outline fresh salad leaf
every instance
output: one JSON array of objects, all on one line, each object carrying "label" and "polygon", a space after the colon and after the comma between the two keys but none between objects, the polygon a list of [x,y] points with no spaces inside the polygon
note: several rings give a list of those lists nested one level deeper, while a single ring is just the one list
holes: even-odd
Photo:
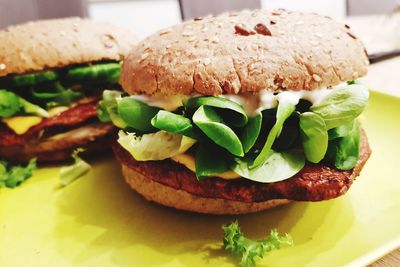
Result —
[{"label": "fresh salad leaf", "polygon": [[263,148],[250,167],[252,168],[256,168],[265,163],[270,155],[272,154],[271,151],[272,146],[275,140],[278,136],[282,130],[284,123],[290,116],[295,110],[297,102],[290,97],[290,95],[281,93],[280,95],[281,97],[278,103],[278,108],[276,114],[276,121],[274,125],[269,133],[266,141]]},{"label": "fresh salad leaf", "polygon": [[248,118],[242,106],[237,103],[222,97],[205,96],[190,98],[184,102],[185,109],[190,113],[195,112],[199,107],[203,106],[214,107],[216,111],[221,111],[220,114],[223,118],[226,124],[231,125],[237,127],[241,127],[247,124]]},{"label": "fresh salad leaf", "polygon": [[327,154],[328,159],[335,165],[335,167],[341,170],[349,170],[355,167],[357,163],[359,158],[360,142],[360,128],[357,122],[355,120],[353,123],[353,127],[349,134],[343,137],[337,138],[330,141]]},{"label": "fresh salad leaf", "polygon": [[254,116],[249,118],[247,125],[244,128],[241,138],[240,138],[242,143],[244,152],[247,153],[254,145],[260,133],[262,124],[262,114],[261,112],[257,112]]},{"label": "fresh salad leaf", "polygon": [[33,171],[37,169],[36,160],[37,159],[34,159],[30,160],[27,166],[13,166],[8,163],[4,161],[0,161],[0,187],[4,187],[13,188],[20,185],[23,182],[32,176],[33,172]]},{"label": "fresh salad leaf", "polygon": [[364,86],[360,84],[351,84],[340,88],[335,89],[328,95],[318,104],[311,107],[311,111],[321,116],[324,120],[328,130],[350,122],[357,118],[361,114],[368,102],[369,94],[368,89]]},{"label": "fresh salad leaf", "polygon": [[199,144],[196,151],[195,161],[196,171],[196,176],[198,180],[200,180],[205,177],[225,172],[229,170],[229,166],[222,152],[215,148],[213,149],[211,145],[204,146],[203,144]]},{"label": "fresh salad leaf", "polygon": [[50,116],[48,112],[44,109],[39,106],[32,103],[22,98],[20,98],[20,102],[26,114],[34,114],[41,117],[45,117],[46,118]]},{"label": "fresh salad leaf", "polygon": [[157,130],[151,123],[152,118],[159,112],[160,108],[156,107],[150,106],[143,102],[129,97],[125,97],[118,100],[118,114],[128,126],[134,129],[139,130],[143,132],[153,132]]},{"label": "fresh salad leaf", "polygon": [[328,131],[329,139],[330,140],[332,140],[340,137],[344,137],[349,135],[353,129],[354,125],[354,121],[349,122],[351,123],[347,123],[339,126]]},{"label": "fresh salad leaf", "polygon": [[191,120],[183,116],[184,115],[175,114],[171,112],[161,110],[152,118],[151,123],[155,128],[166,131],[167,132],[184,135],[194,139],[196,139]]},{"label": "fresh salad leaf", "polygon": [[161,160],[172,157],[176,155],[180,154],[188,150],[196,141],[196,140],[189,138],[185,136],[179,135],[174,134],[163,131],[159,131],[154,133],[146,134],[141,135],[143,136],[137,136],[133,133],[125,133],[124,131],[120,131],[119,134],[118,143],[125,149],[138,161]]},{"label": "fresh salad leaf", "polygon": [[252,267],[256,265],[256,258],[263,258],[265,254],[274,250],[279,250],[283,246],[292,246],[293,242],[292,238],[287,234],[283,236],[280,236],[276,229],[271,230],[269,237],[262,240],[257,241],[246,238],[241,231],[240,227],[237,221],[227,226],[224,225],[223,228],[224,235],[223,240],[224,248],[229,251],[240,257],[240,266],[245,267]]},{"label": "fresh salad leaf", "polygon": [[120,71],[121,67],[120,63],[100,63],[88,66],[84,66],[74,67],[67,70],[65,77],[65,79],[75,81],[90,81],[90,80],[98,82],[106,82],[112,84],[117,83],[120,76]]},{"label": "fresh salad leaf", "polygon": [[300,115],[300,122],[301,134],[303,145],[304,152],[307,160],[313,163],[317,163],[321,161],[324,157],[326,153],[328,146],[328,134],[326,126],[324,120],[318,115],[312,112],[305,112]]},{"label": "fresh salad leaf", "polygon": [[48,107],[63,106],[68,106],[72,104],[75,100],[83,97],[85,95],[81,92],[77,91],[75,91],[69,88],[65,88],[60,82],[54,82],[53,87],[53,91],[49,92],[39,92],[36,90],[32,89],[31,92],[32,96],[36,99],[43,102],[44,104],[45,102]]},{"label": "fresh salad leaf", "polygon": [[11,87],[20,87],[31,86],[36,85],[41,83],[54,81],[58,79],[58,76],[56,72],[52,71],[42,71],[42,72],[23,74],[16,75],[0,79],[0,84],[4,86]]},{"label": "fresh salad leaf", "polygon": [[303,154],[299,152],[291,151],[278,152],[271,150],[270,155],[266,161],[261,165],[260,165],[255,168],[251,167],[252,161],[251,155],[242,159],[238,158],[235,159],[235,163],[232,167],[232,170],[239,175],[250,180],[259,182],[264,183],[269,183],[281,181],[290,178],[300,171],[304,167],[305,163],[305,159]]},{"label": "fresh salad leaf", "polygon": [[79,149],[74,150],[71,156],[72,156],[74,162],[73,164],[69,166],[63,167],[60,169],[60,182],[62,186],[66,186],[85,174],[89,171],[90,171],[91,167],[88,163],[79,157],[78,154],[84,151],[85,150],[81,148],[77,148]]},{"label": "fresh salad leaf", "polygon": [[224,124],[223,120],[211,106],[200,106],[194,114],[192,120],[201,130],[206,135],[214,142],[218,145],[224,148],[232,154],[238,156],[243,156],[244,154],[243,148],[240,140],[233,130]]},{"label": "fresh salad leaf", "polygon": [[6,90],[2,89],[0,91],[0,117],[2,118],[6,118],[11,116],[17,113],[21,108],[20,97],[15,94]]},{"label": "fresh salad leaf", "polygon": [[101,122],[111,122],[117,127],[123,129],[127,127],[127,123],[121,118],[118,112],[118,99],[122,99],[122,92],[113,90],[104,90],[103,93],[103,98],[99,103],[98,113],[98,117]]}]

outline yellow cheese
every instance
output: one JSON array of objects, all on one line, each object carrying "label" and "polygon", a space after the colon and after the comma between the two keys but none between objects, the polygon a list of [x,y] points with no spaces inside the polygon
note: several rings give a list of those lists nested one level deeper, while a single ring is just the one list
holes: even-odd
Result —
[{"label": "yellow cheese", "polygon": [[36,125],[40,123],[42,120],[42,118],[37,116],[16,116],[12,117],[3,119],[3,122],[11,129],[17,134],[21,135],[22,134],[26,133],[31,127]]},{"label": "yellow cheese", "polygon": [[[182,154],[181,154],[171,157],[171,160],[183,165],[193,172],[195,172],[195,160],[193,156],[189,154],[185,153],[184,153]],[[240,176],[234,172],[232,171],[226,171],[226,172],[218,174],[212,175],[223,179],[227,179],[227,180],[240,178]]]}]

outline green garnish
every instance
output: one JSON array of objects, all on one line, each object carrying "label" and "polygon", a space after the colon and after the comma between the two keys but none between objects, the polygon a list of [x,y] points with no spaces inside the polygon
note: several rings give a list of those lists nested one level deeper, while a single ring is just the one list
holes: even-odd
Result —
[{"label": "green garnish", "polygon": [[33,171],[37,169],[36,160],[37,159],[33,159],[29,161],[29,163],[25,166],[19,166],[21,165],[14,166],[5,161],[0,161],[0,187],[4,187],[13,188],[19,185],[32,176],[33,172]]},{"label": "green garnish", "polygon": [[251,267],[256,265],[256,258],[263,258],[265,254],[274,250],[279,250],[283,246],[292,246],[293,244],[292,238],[287,234],[283,236],[280,236],[276,229],[271,230],[269,237],[262,240],[257,241],[246,238],[242,233],[239,226],[238,222],[236,221],[227,226],[222,226],[224,234],[223,240],[224,248],[229,251],[236,255],[240,258],[240,265],[243,267]]},{"label": "green garnish", "polygon": [[[181,136],[193,139],[199,143],[190,150],[195,156],[197,179],[222,173],[230,170],[247,179],[264,183],[281,181],[292,177],[302,169],[307,162],[318,163],[324,159],[339,169],[346,170],[354,168],[359,156],[359,129],[351,125],[365,108],[368,100],[368,90],[357,82],[335,88],[321,101],[313,105],[308,101],[299,99],[289,92],[278,93],[278,107],[257,111],[252,116],[248,116],[241,105],[226,98],[211,96],[193,97],[184,101],[183,106],[174,111],[166,111],[115,91],[105,91],[99,109],[99,117],[101,121],[111,121],[125,132],[120,139],[120,143],[138,160],[160,160],[160,154],[149,144],[153,140],[166,151],[162,156],[175,155]],[[159,137],[165,135],[165,131],[171,134],[164,142]]]},{"label": "green garnish", "polygon": [[0,89],[0,117],[2,118],[6,118],[11,116],[17,113],[21,108],[20,98],[15,94],[6,90],[2,89],[1,91]]},{"label": "green garnish", "polygon": [[69,166],[63,167],[60,169],[60,183],[62,186],[66,186],[85,174],[90,171],[91,167],[88,163],[77,155],[85,150],[81,148],[77,148],[79,149],[74,150],[71,156],[73,158],[74,162],[73,164]]}]

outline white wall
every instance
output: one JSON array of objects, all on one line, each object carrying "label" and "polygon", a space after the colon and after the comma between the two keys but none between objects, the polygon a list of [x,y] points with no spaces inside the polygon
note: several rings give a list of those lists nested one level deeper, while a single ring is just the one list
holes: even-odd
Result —
[{"label": "white wall", "polygon": [[126,28],[134,32],[141,37],[147,36],[160,29],[179,23],[181,19],[180,15],[179,4],[177,0],[150,0],[120,1],[93,1],[89,1],[89,16],[96,20],[107,21],[119,26]]}]

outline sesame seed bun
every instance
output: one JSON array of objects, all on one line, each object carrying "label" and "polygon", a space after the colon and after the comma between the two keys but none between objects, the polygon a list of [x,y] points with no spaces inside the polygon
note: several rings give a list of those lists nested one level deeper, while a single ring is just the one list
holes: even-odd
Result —
[{"label": "sesame seed bun", "polygon": [[206,95],[235,94],[246,92],[254,92],[264,89],[278,91],[287,89],[296,90],[312,90],[333,86],[345,81],[356,79],[366,74],[368,61],[364,47],[361,42],[350,30],[348,26],[319,15],[299,12],[254,10],[223,14],[219,16],[192,20],[161,31],[145,39],[134,48],[124,62],[120,83],[129,94],[166,95],[181,94],[185,95],[196,94]]},{"label": "sesame seed bun", "polygon": [[87,19],[75,18],[67,18],[65,19],[58,19],[37,21],[10,27],[0,32],[0,77],[12,74],[19,74],[43,70],[53,68],[63,67],[74,64],[80,64],[101,61],[108,61],[112,60],[119,61],[123,59],[133,45],[138,41],[134,35],[130,32],[111,25],[107,23],[95,22]]}]

